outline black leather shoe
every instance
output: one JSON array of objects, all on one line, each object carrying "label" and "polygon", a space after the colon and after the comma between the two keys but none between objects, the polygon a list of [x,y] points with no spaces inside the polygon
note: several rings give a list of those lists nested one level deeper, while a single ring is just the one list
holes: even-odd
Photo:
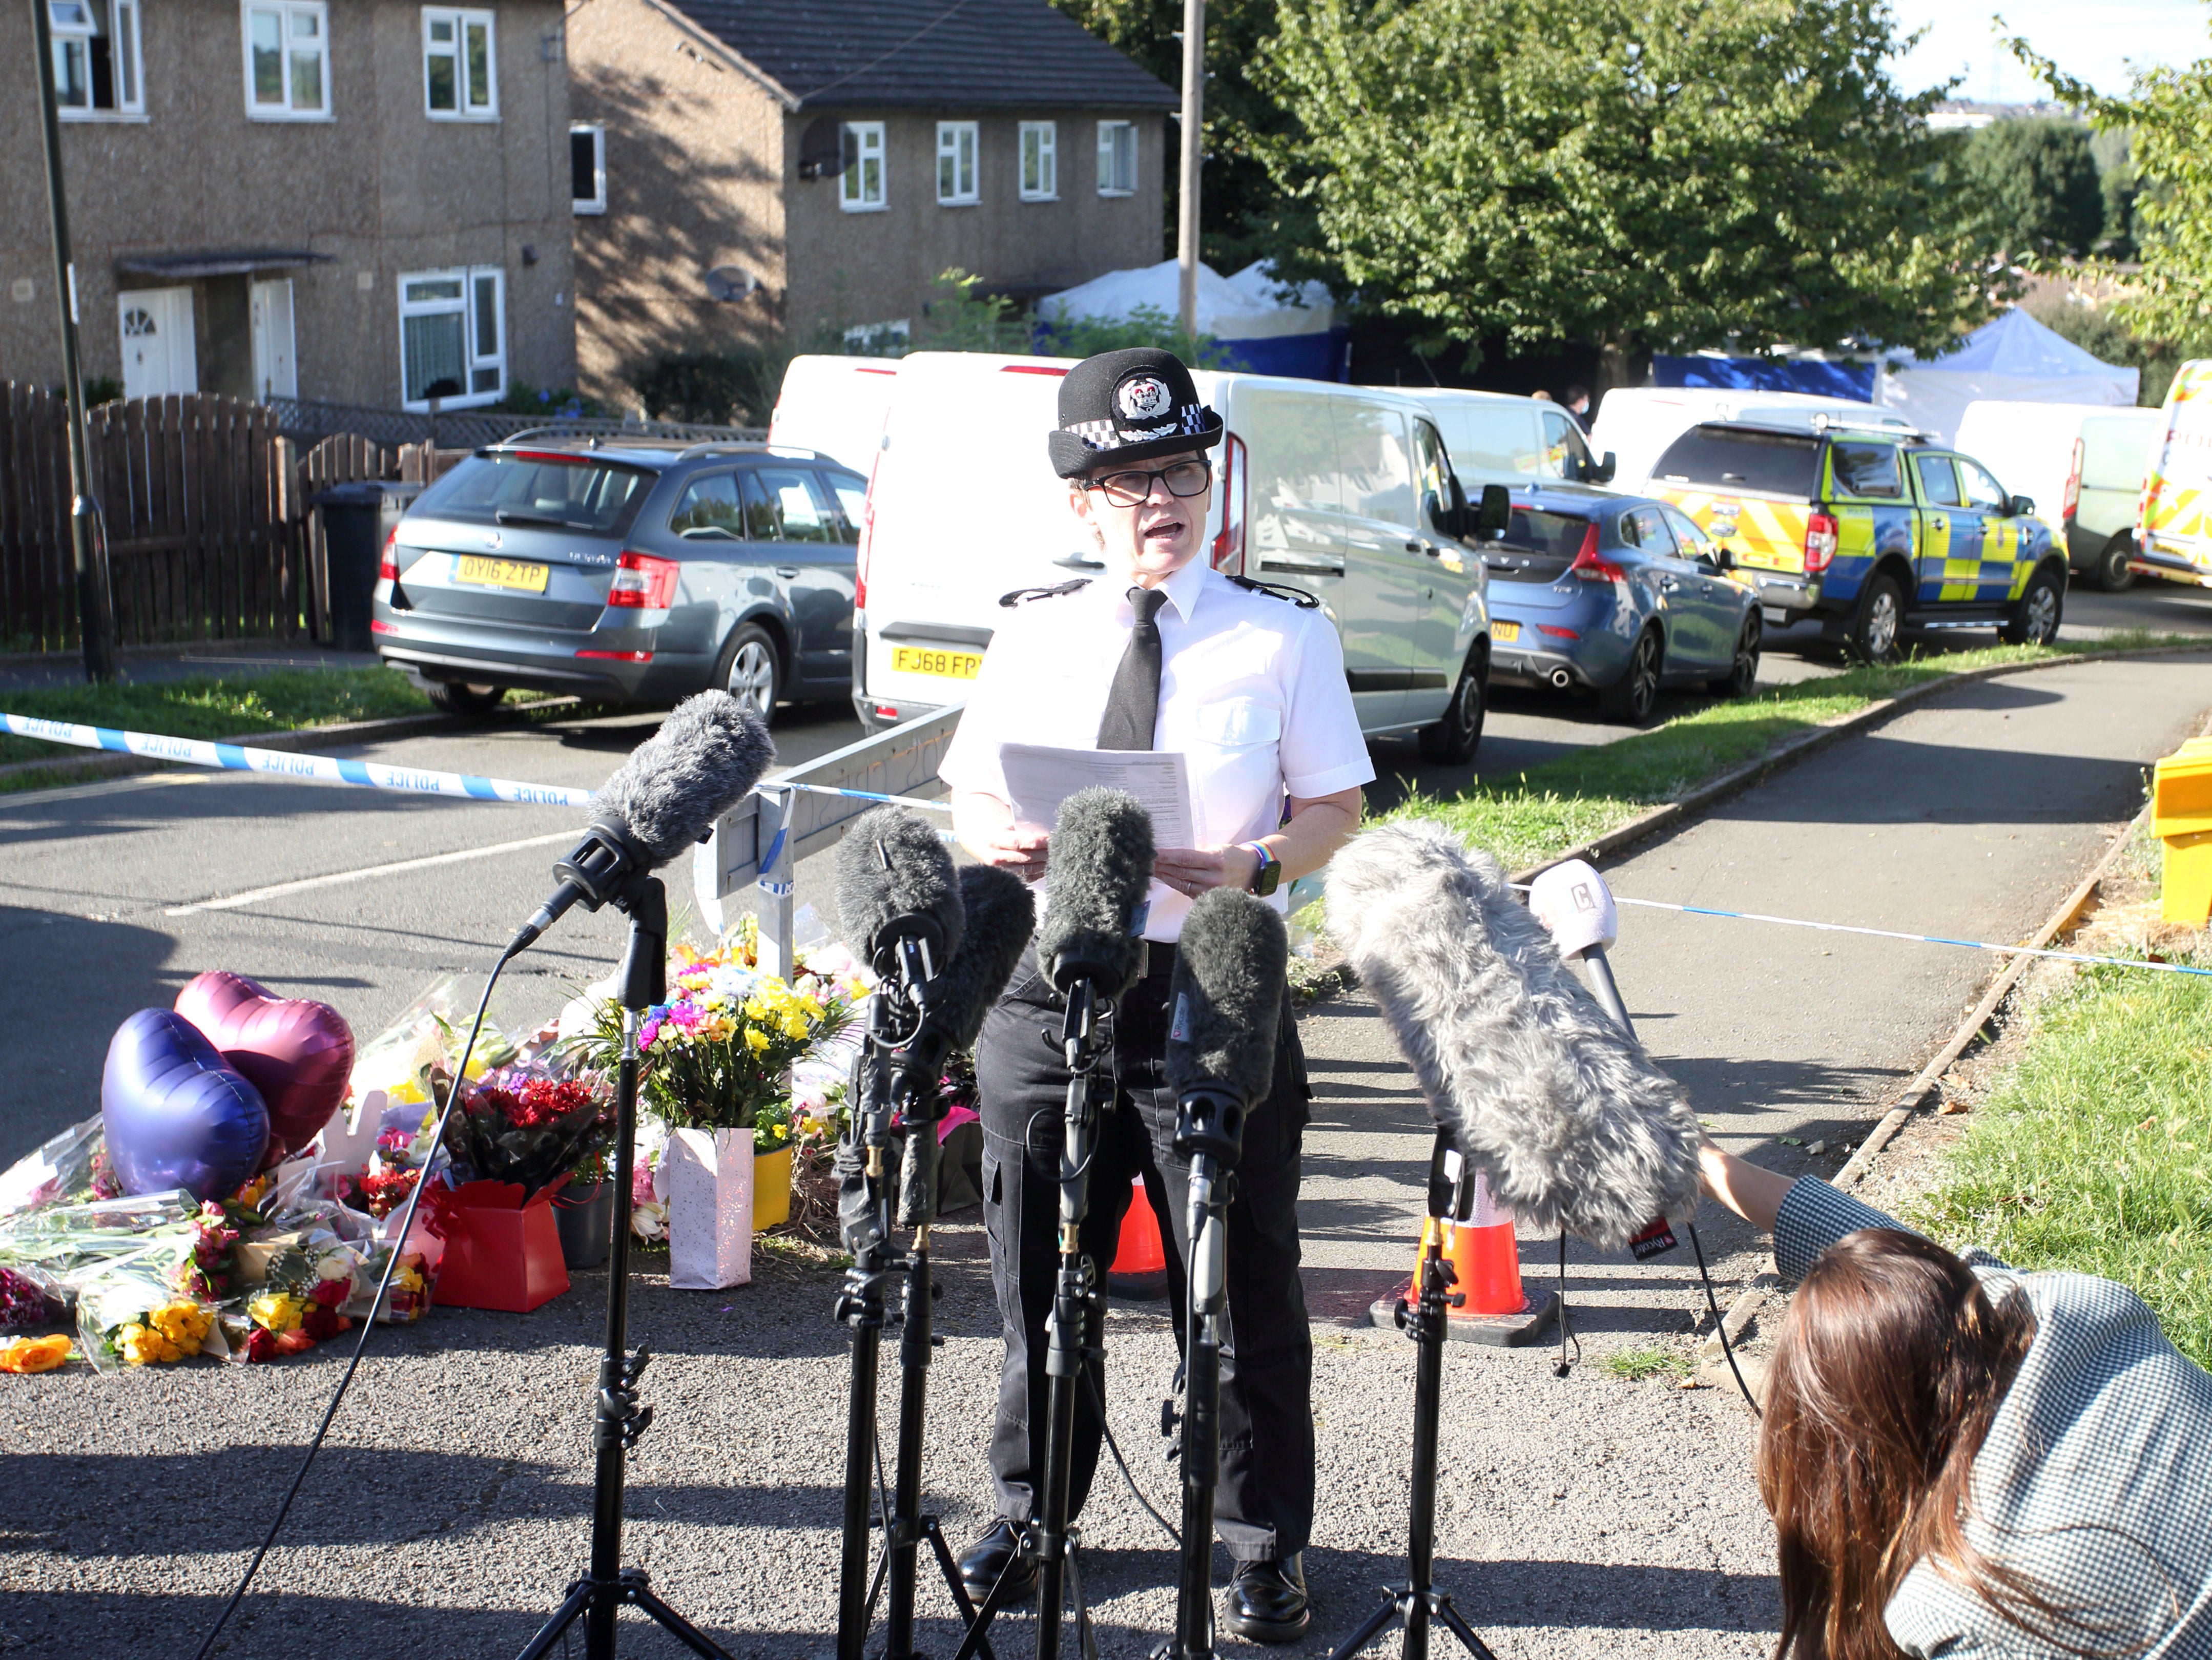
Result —
[{"label": "black leather shoe", "polygon": [[[958,1572],[964,1587],[978,1603],[988,1596],[1008,1565],[1020,1555],[1020,1536],[1014,1523],[1000,1518],[958,1560]],[[1033,1593],[1036,1577],[1034,1563],[1024,1562],[1016,1565],[1008,1589],[1013,1598],[1025,1597]]]},{"label": "black leather shoe", "polygon": [[1227,1596],[1225,1625],[1235,1635],[1259,1644],[1280,1644],[1296,1640],[1309,1629],[1310,1616],[1300,1555],[1294,1554],[1286,1559],[1237,1563]]}]

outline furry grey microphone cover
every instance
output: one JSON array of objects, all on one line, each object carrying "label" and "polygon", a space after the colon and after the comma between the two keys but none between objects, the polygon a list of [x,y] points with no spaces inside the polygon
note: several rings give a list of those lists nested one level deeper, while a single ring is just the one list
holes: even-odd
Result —
[{"label": "furry grey microphone cover", "polygon": [[1698,1198],[1698,1124],[1682,1090],[1612,1022],[1559,955],[1543,926],[1516,901],[1496,861],[1434,824],[1400,823],[1361,834],[1333,860],[1327,885],[1328,931],[1374,996],[1437,1117],[1484,1174],[1495,1196],[1540,1231],[1564,1228],[1605,1249],[1619,1249],[1656,1217],[1690,1213]]},{"label": "furry grey microphone cover", "polygon": [[1133,918],[1149,888],[1155,853],[1150,817],[1133,796],[1114,789],[1096,787],[1078,791],[1062,800],[1048,847],[1047,899],[1044,916],[1036,931],[1036,956],[1056,988],[1065,993],[1076,977],[1090,977],[1106,998],[1118,998],[1134,978],[1143,961],[1144,945],[1133,931]]},{"label": "furry grey microphone cover", "polygon": [[885,806],[871,809],[851,824],[839,844],[836,860],[836,898],[848,949],[860,963],[872,963],[884,927],[902,915],[921,914],[933,919],[944,937],[933,949],[935,967],[941,972],[960,946],[965,920],[951,854],[935,827],[912,811]]},{"label": "furry grey microphone cover", "polygon": [[963,943],[940,975],[938,993],[955,1049],[972,1049],[988,1012],[1004,990],[1035,927],[1035,900],[1026,884],[1009,872],[990,866],[971,865],[958,870],[958,890],[965,919]]},{"label": "furry grey microphone cover", "polygon": [[1208,1083],[1224,1088],[1250,1109],[1266,1098],[1271,1090],[1286,981],[1288,944],[1284,920],[1263,901],[1241,890],[1214,888],[1198,896],[1181,929],[1170,998],[1170,1031],[1164,1057],[1166,1082],[1179,1093]]},{"label": "furry grey microphone cover", "polygon": [[710,690],[683,701],[594,794],[594,817],[617,820],[633,845],[645,854],[650,868],[665,864],[707,836],[717,819],[746,796],[774,759],[775,748],[757,713],[724,691]]}]

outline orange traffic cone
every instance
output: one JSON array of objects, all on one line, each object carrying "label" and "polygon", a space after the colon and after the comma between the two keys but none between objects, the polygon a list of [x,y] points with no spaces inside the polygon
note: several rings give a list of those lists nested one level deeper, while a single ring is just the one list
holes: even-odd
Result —
[{"label": "orange traffic cone", "polygon": [[[1449,1309],[1451,1336],[1467,1341],[1514,1347],[1531,1340],[1549,1318],[1556,1300],[1547,1293],[1540,1304],[1532,1304],[1522,1283],[1514,1215],[1494,1199],[1479,1170],[1474,1176],[1474,1209],[1469,1220],[1448,1230],[1443,1254],[1454,1274],[1449,1294],[1464,1299]],[[1417,1300],[1419,1272],[1437,1222],[1425,1219],[1415,1259],[1415,1271],[1396,1292],[1370,1305],[1370,1317],[1378,1326],[1395,1326],[1398,1304]]]},{"label": "orange traffic cone", "polygon": [[1164,1297],[1168,1291],[1166,1266],[1160,1221],[1139,1176],[1132,1178],[1133,1194],[1122,1222],[1115,1259],[1107,1276],[1109,1293],[1120,1297],[1149,1300]]}]

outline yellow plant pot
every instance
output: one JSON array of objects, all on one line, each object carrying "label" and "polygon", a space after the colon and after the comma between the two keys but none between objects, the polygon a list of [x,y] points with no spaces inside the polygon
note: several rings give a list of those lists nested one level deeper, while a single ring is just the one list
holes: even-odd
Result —
[{"label": "yellow plant pot", "polygon": [[765,1153],[755,1151],[753,1171],[753,1228],[755,1232],[787,1222],[790,1213],[793,1158],[793,1146],[789,1144],[775,1152]]}]

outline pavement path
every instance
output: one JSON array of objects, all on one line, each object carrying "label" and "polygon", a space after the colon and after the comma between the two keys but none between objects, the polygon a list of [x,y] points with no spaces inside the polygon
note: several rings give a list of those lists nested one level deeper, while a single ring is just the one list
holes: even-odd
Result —
[{"label": "pavement path", "polygon": [[[264,778],[178,773],[0,800],[9,886],[0,922],[20,988],[0,1030],[17,1085],[0,1104],[0,1137],[13,1147],[89,1110],[107,1031],[200,967],[233,965],[338,1003],[373,1031],[434,973],[483,961],[538,897],[570,814],[331,792]],[[1727,1395],[1615,1381],[1598,1364],[1608,1347],[1684,1335],[1697,1293],[1681,1254],[1644,1266],[1571,1256],[1583,1362],[1561,1383],[1541,1354],[1453,1351],[1438,1576],[1504,1657],[1765,1653],[1774,1605],[1771,1539],[1750,1482],[1748,1419]],[[2028,932],[2139,799],[2139,767],[2191,731],[2212,698],[2211,659],[2081,665],[1966,687],[1819,755],[1608,868],[1620,893],[2009,939]],[[527,1317],[446,1310],[423,1326],[382,1334],[236,1639],[234,1654],[376,1656],[514,1651],[561,1592],[582,1553],[588,1381],[603,1276],[580,1274],[575,1292]],[[342,1361],[325,1353],[278,1367],[12,1379],[0,1394],[1,1471],[15,1499],[0,1530],[0,1650],[104,1653],[198,1630],[227,1589]],[[847,1359],[829,1277],[764,1263],[758,1286],[725,1296],[674,1293],[647,1275],[634,1298],[633,1337],[659,1355],[647,1382],[660,1414],[634,1466],[630,1560],[740,1655],[827,1654]],[[1631,910],[1615,961],[1646,1042],[1686,1082],[1727,1145],[1757,1149],[1780,1134],[1853,1137],[1954,1023],[1994,966],[1976,956]],[[1316,1634],[1290,1653],[1322,1654],[1401,1566],[1412,1346],[1362,1323],[1365,1304],[1407,1268],[1426,1116],[1373,1010],[1354,995],[1321,1006],[1303,1025],[1318,1091],[1304,1199],[1322,1455]],[[982,1453],[998,1349],[979,1230],[969,1221],[943,1230],[945,1347],[933,1377],[929,1488],[957,1541],[985,1522]],[[1170,1549],[1107,1475],[1088,1518],[1105,1652],[1144,1654],[1171,1619]],[[647,715],[535,732],[489,731],[391,745],[412,762],[592,784],[650,726]],[[1164,1510],[1175,1493],[1155,1433],[1174,1351],[1154,1309],[1110,1316],[1114,1421],[1141,1483]],[[617,944],[614,920],[574,914],[524,984],[535,1006],[604,971]],[[416,855],[546,836],[547,845],[172,916],[191,903]],[[1724,1283],[1751,1271],[1756,1241],[1714,1224]],[[788,729],[787,756],[841,736],[829,721]],[[625,1654],[678,1652],[641,1627]],[[1532,1278],[1549,1247],[1524,1242]],[[923,1646],[951,1651],[941,1619]]]}]

